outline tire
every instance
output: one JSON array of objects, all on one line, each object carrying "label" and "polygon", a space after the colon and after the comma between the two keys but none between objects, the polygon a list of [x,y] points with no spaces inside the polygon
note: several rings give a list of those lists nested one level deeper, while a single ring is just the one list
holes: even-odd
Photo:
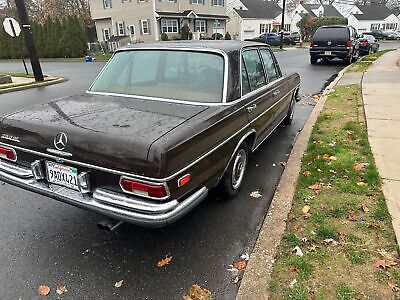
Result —
[{"label": "tire", "polygon": [[295,94],[294,94],[290,103],[288,110],[288,112],[285,118],[282,123],[282,124],[286,125],[290,125],[292,123],[294,115],[295,102]]},{"label": "tire", "polygon": [[310,56],[310,63],[313,65],[317,64],[318,58],[314,56]]},{"label": "tire", "polygon": [[244,141],[239,147],[235,153],[228,167],[219,184],[220,189],[224,198],[227,199],[232,199],[238,194],[243,182],[244,177],[248,162],[249,157],[247,144]]}]

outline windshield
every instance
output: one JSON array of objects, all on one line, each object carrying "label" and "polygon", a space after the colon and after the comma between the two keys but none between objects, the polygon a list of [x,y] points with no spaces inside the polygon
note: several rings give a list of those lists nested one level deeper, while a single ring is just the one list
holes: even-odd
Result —
[{"label": "windshield", "polygon": [[161,98],[195,102],[206,102],[218,103],[222,102],[223,95],[224,75],[224,60],[221,55],[212,53],[178,50],[130,50],[116,53],[100,74],[89,91]]}]

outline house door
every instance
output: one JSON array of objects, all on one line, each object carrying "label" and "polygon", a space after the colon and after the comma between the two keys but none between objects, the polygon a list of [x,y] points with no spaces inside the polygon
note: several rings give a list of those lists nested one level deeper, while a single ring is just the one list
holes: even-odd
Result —
[{"label": "house door", "polygon": [[136,42],[136,33],[135,26],[133,25],[129,25],[128,29],[129,29],[130,40],[131,44],[137,43]]}]

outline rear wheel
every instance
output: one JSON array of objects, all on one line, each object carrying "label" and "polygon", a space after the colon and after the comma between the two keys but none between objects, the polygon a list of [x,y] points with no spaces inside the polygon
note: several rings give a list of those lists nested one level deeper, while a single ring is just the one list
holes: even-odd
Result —
[{"label": "rear wheel", "polygon": [[316,64],[318,60],[317,57],[313,56],[310,56],[310,63],[314,65]]},{"label": "rear wheel", "polygon": [[220,189],[223,194],[224,198],[231,199],[235,197],[238,193],[242,185],[248,161],[248,149],[245,142],[240,145],[238,149],[235,153],[226,171],[219,184]]},{"label": "rear wheel", "polygon": [[290,125],[292,123],[294,115],[295,101],[295,95],[293,95],[292,100],[291,100],[287,115],[286,116],[282,123],[285,125]]}]

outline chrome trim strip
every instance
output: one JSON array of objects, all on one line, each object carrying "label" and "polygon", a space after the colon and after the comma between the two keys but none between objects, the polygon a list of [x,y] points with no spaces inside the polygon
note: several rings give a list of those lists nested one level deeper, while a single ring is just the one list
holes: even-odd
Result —
[{"label": "chrome trim strip", "polygon": [[[124,193],[133,195],[138,196],[144,197],[149,199],[156,200],[160,201],[168,199],[170,196],[170,192],[166,183],[164,182],[161,183],[148,181],[130,177],[125,176],[121,176],[119,181],[119,185],[121,189]],[[164,186],[165,190],[166,190],[167,196],[166,196],[162,198],[157,198],[149,196],[148,196],[138,193],[131,192],[124,190],[121,182],[125,179],[133,181],[136,181],[147,184],[151,185]]]},{"label": "chrome trim strip", "polygon": [[[172,223],[185,215],[207,197],[208,191],[207,187],[202,187],[187,198],[177,204],[177,200],[173,200],[167,203],[157,204],[152,205],[143,201],[139,201],[139,199],[129,198],[124,199],[132,202],[120,202],[119,208],[113,205],[124,198],[117,197],[111,192],[101,189],[97,189],[94,193],[97,199],[93,196],[83,195],[78,191],[72,190],[64,187],[52,185],[48,185],[44,182],[37,181],[33,178],[21,178],[6,172],[0,169],[0,180],[19,187],[53,198],[57,200],[120,220],[137,225],[152,227],[161,227]],[[104,203],[108,201],[109,205]]]},{"label": "chrome trim strip", "polygon": [[[196,105],[216,105],[227,104],[227,91],[228,75],[230,71],[229,66],[229,59],[227,54],[223,51],[218,49],[208,48],[198,48],[176,47],[165,47],[161,48],[153,47],[138,47],[136,48],[126,48],[118,49],[109,60],[96,77],[92,84],[90,86],[86,93],[93,94],[105,95],[118,96],[130,98],[141,98],[151,100],[168,102],[189,104]],[[202,52],[206,52],[211,53],[218,54],[222,56],[224,60],[224,77],[223,82],[222,103],[212,103],[186,102],[181,100],[175,99],[162,98],[141,96],[139,95],[131,95],[114,93],[92,92],[91,90],[94,84],[103,73],[105,71],[115,54],[119,52],[132,51],[141,51],[144,50],[174,51]]]},{"label": "chrome trim strip", "polygon": [[24,167],[19,166],[15,164],[7,163],[8,162],[0,159],[0,171],[3,171],[22,178],[33,178],[33,174],[31,169]]},{"label": "chrome trim strip", "polygon": [[62,151],[54,149],[48,148],[47,147],[46,151],[53,154],[58,155],[65,157],[71,157],[74,155],[71,153]]}]

